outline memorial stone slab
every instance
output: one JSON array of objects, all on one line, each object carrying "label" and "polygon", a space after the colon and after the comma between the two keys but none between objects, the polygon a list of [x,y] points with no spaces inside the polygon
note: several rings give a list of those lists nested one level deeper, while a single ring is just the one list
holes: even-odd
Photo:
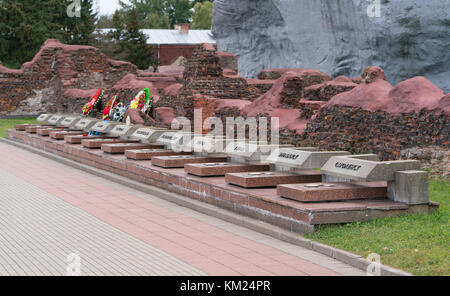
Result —
[{"label": "memorial stone slab", "polygon": [[117,137],[127,137],[132,135],[139,127],[140,126],[131,125],[119,124],[115,126],[114,126],[112,130],[108,133],[108,136]]},{"label": "memorial stone slab", "polygon": [[37,128],[36,130],[36,134],[40,135],[38,136],[42,136],[46,137],[50,135],[50,133],[55,132],[60,132],[65,130],[67,128],[62,127],[58,127],[54,126],[55,127],[45,127]]},{"label": "memorial stone slab", "polygon": [[169,156],[184,155],[188,155],[192,154],[189,152],[177,152],[164,149],[142,149],[138,150],[126,150],[125,152],[125,156],[130,159],[137,160],[150,160],[154,157],[159,156]]},{"label": "memorial stone slab", "polygon": [[81,140],[81,143],[83,147],[91,149],[99,149],[105,144],[114,144],[133,143],[138,143],[141,141],[134,139],[121,139],[115,138],[103,137],[95,139],[95,138],[88,137]]},{"label": "memorial stone slab", "polygon": [[39,122],[48,122],[48,120],[54,115],[52,114],[40,114],[42,115],[38,116],[36,120]]},{"label": "memorial stone slab", "polygon": [[18,131],[26,131],[27,128],[36,127],[34,128],[43,127],[51,127],[51,125],[45,124],[18,124],[14,126],[14,129]]},{"label": "memorial stone slab", "polygon": [[65,142],[71,144],[81,144],[83,140],[89,140],[108,139],[116,139],[117,137],[98,136],[90,136],[87,134],[84,134],[80,135],[65,135],[64,138]]},{"label": "memorial stone slab", "polygon": [[76,123],[82,119],[81,117],[73,116],[70,116],[66,117],[61,121],[60,126],[66,127],[75,128]]},{"label": "memorial stone slab", "polygon": [[237,162],[258,161],[265,162],[269,155],[275,150],[280,148],[284,148],[293,147],[290,145],[279,145],[264,143],[259,143],[259,144],[243,141],[233,141],[226,146],[226,152],[229,157],[229,161],[233,162]]},{"label": "memorial stone slab", "polygon": [[262,172],[270,170],[270,165],[262,163],[247,163],[243,164],[239,163],[191,163],[185,165],[185,172],[194,175],[203,177],[218,176],[224,176],[228,173],[249,172]]},{"label": "memorial stone slab", "polygon": [[296,169],[307,169],[320,168],[333,156],[337,156],[350,155],[350,153],[345,151],[307,151],[294,149],[284,148],[274,150],[271,155],[266,159],[274,166],[275,170],[280,171]]},{"label": "memorial stone slab", "polygon": [[175,140],[176,135],[177,137],[177,132],[173,131],[171,132],[165,132],[158,138],[157,142],[164,145],[168,145],[172,144]]},{"label": "memorial stone slab", "polygon": [[167,130],[165,129],[158,129],[147,127],[143,127],[134,131],[134,132],[131,136],[132,139],[136,139],[142,142],[143,143],[154,143],[159,139],[161,135],[167,132]]},{"label": "memorial stone slab", "polygon": [[224,154],[227,141],[233,141],[221,136],[211,136],[205,135],[207,136],[194,136],[192,140],[192,149],[195,155],[200,155],[204,156],[211,155],[218,155],[223,156]]},{"label": "memorial stone slab", "polygon": [[118,123],[111,122],[107,121],[100,121],[96,123],[91,127],[90,131],[97,132],[102,134],[106,134],[110,132]]},{"label": "memorial stone slab", "polygon": [[382,162],[359,159],[352,157],[347,157],[337,156],[329,159],[322,168],[322,172],[327,176],[334,176],[348,179],[368,182],[375,181],[393,181],[395,178],[395,172],[399,171],[416,170],[420,169],[420,162],[415,160],[386,161]]},{"label": "memorial stone slab", "polygon": [[39,125],[28,125],[30,126],[26,126],[25,129],[26,132],[32,134],[37,133],[37,130],[41,128],[45,128],[54,127],[53,125],[46,125],[48,126],[42,125],[43,126]]},{"label": "memorial stone slab", "polygon": [[164,148],[164,145],[159,144],[141,143],[113,143],[111,144],[105,144],[101,145],[101,150],[106,153],[113,154],[121,154],[125,153],[126,150],[145,149],[160,149]]},{"label": "memorial stone slab", "polygon": [[53,115],[53,117],[52,115],[48,121],[49,124],[52,125],[56,126],[62,122],[65,118],[67,116],[61,115]]},{"label": "memorial stone slab", "polygon": [[352,183],[319,183],[297,184],[293,184],[277,185],[277,194],[282,197],[302,202],[325,202],[336,201],[370,199],[385,199],[387,196],[387,189],[384,182],[363,182],[359,183],[356,182]]},{"label": "memorial stone slab", "polygon": [[270,163],[272,174],[263,174],[259,175],[241,174],[230,175],[226,174],[226,179],[227,183],[247,188],[270,187],[274,187],[281,184],[299,183],[318,182],[322,181],[322,173],[318,170],[311,170],[319,168],[331,157],[335,155],[349,155],[349,152],[320,152],[316,149],[311,147],[287,148],[280,147],[274,149],[272,153],[267,157],[266,161]]},{"label": "memorial stone slab", "polygon": [[94,119],[88,118],[81,118],[75,125],[75,129],[86,131],[89,131],[93,125],[94,125],[99,121]]},{"label": "memorial stone slab", "polygon": [[161,135],[157,142],[165,145],[165,148],[170,150],[174,150],[178,152],[179,152],[183,151],[184,143],[188,143],[191,141],[192,137],[192,133],[181,132],[171,131],[172,132],[167,132]]},{"label": "memorial stone slab", "polygon": [[393,201],[402,202],[411,205],[429,203],[428,180],[428,173],[420,170],[420,162],[415,160],[382,161],[384,162],[362,159],[353,156],[351,157],[333,157],[326,163],[322,169],[325,182],[334,182],[339,181],[343,184],[350,181],[363,181],[368,182],[387,181],[387,197]]},{"label": "memorial stone slab", "polygon": [[195,163],[204,163],[223,162],[227,162],[227,157],[202,156],[198,155],[177,155],[175,156],[158,156],[152,158],[152,163],[153,165],[165,168],[183,168],[186,164]]},{"label": "memorial stone slab", "polygon": [[314,170],[302,170],[302,174],[294,174],[287,172],[258,172],[236,173],[227,173],[225,176],[225,180],[227,183],[235,185],[246,188],[253,188],[276,187],[277,185],[284,184],[309,183],[322,182],[322,175],[320,171]]},{"label": "memorial stone slab", "polygon": [[82,131],[54,131],[49,133],[50,138],[57,140],[64,140],[65,136],[71,135],[75,136],[76,135],[82,135],[86,132]]}]

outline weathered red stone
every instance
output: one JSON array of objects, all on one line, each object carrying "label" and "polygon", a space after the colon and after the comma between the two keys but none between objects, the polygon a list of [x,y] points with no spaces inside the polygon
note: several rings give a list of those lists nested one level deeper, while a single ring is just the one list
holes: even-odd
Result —
[{"label": "weathered red stone", "polygon": [[141,149],[139,150],[126,150],[125,152],[125,156],[130,159],[139,160],[150,160],[154,157],[159,156],[165,156],[186,155],[191,155],[191,153],[189,152],[176,152],[168,150],[162,149]]},{"label": "weathered red stone", "polygon": [[152,163],[153,165],[165,168],[183,168],[186,164],[195,163],[203,163],[222,162],[226,162],[228,157],[213,157],[193,156],[188,155],[186,156],[160,156],[152,158]]},{"label": "weathered red stone", "polygon": [[385,199],[387,196],[387,187],[385,182],[361,182],[357,183],[325,183],[296,184],[278,185],[277,188],[277,194],[283,197],[303,202],[314,202],[337,201],[353,200],[358,199]]},{"label": "weathered red stone", "polygon": [[100,149],[103,144],[126,143],[138,143],[141,141],[137,140],[130,140],[110,139],[106,139],[102,138],[100,139],[83,139],[81,142],[82,146],[87,148],[94,149]]},{"label": "weathered red stone", "polygon": [[164,148],[164,145],[151,144],[139,143],[115,143],[111,144],[102,144],[100,149],[104,152],[112,154],[121,154],[125,153],[126,150],[145,149],[160,149]]},{"label": "weathered red stone", "polygon": [[249,172],[262,172],[270,170],[270,164],[254,163],[248,163],[244,164],[234,163],[209,163],[193,164],[191,163],[184,166],[186,172],[190,174],[203,177],[214,176],[224,176],[228,173]]},{"label": "weathered red stone", "polygon": [[225,177],[226,182],[230,184],[237,185],[246,188],[253,188],[276,187],[277,185],[284,184],[309,183],[320,182],[322,181],[322,175],[320,171],[314,170],[305,170],[301,173],[275,172],[245,173],[227,173]]}]

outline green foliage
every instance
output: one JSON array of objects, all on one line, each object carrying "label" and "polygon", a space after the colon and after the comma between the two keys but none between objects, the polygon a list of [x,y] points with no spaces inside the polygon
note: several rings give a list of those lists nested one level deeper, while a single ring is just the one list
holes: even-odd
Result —
[{"label": "green foliage", "polygon": [[55,38],[64,43],[73,44],[88,44],[91,34],[94,30],[97,16],[94,12],[93,7],[94,0],[81,0],[81,17],[71,17],[67,16],[67,6],[73,2],[66,0],[45,0],[41,1],[27,0],[3,0],[0,4],[0,60],[7,65],[19,66],[23,63],[32,59],[37,52],[44,41],[50,38]]},{"label": "green foliage", "polygon": [[192,16],[191,5],[190,1],[188,0],[168,0],[167,3],[167,10],[171,28],[173,28],[175,24],[188,23],[189,23]]},{"label": "green foliage", "polygon": [[128,21],[124,21],[124,16],[118,11],[115,12],[112,18],[112,24],[114,29],[108,33],[106,43],[110,43],[114,44],[112,48],[99,46],[104,53],[115,59],[128,61],[134,64],[141,69],[146,69],[151,65],[155,67],[158,65],[159,61],[153,57],[152,49],[147,44],[148,37],[140,31],[142,27],[138,17],[138,13],[136,9],[132,9],[130,12]]},{"label": "green foliage", "polygon": [[208,1],[204,1],[203,3],[199,2],[195,4],[194,9],[193,19],[192,26],[193,29],[210,29],[211,27],[213,8],[213,3]]},{"label": "green foliage", "polygon": [[8,129],[12,129],[17,124],[26,124],[26,123],[31,124],[35,124],[39,123],[37,122],[35,117],[31,118],[26,118],[6,119],[0,119],[0,138],[5,138],[6,136],[6,130]]},{"label": "green foliage", "polygon": [[93,4],[94,0],[80,0],[81,7],[81,11],[80,13],[81,17],[74,17],[70,18],[64,16],[61,20],[61,22],[66,24],[65,31],[66,31],[66,35],[62,42],[70,44],[80,44],[85,45],[90,44],[90,37],[92,33],[95,29],[97,20],[97,15],[94,10]]},{"label": "green foliage", "polygon": [[103,15],[98,18],[97,27],[98,29],[113,28],[112,15]]},{"label": "green foliage", "polygon": [[192,10],[193,6],[198,2],[205,2],[203,1],[177,0],[132,0],[128,1],[118,1],[121,7],[120,11],[126,22],[130,21],[130,13],[132,9],[136,9],[138,13],[137,12],[138,21],[142,24],[142,28],[165,29],[173,28],[174,24],[185,23],[190,23],[193,11]]},{"label": "green foliage", "polygon": [[381,263],[407,271],[417,275],[450,275],[450,254],[449,250],[450,232],[450,182],[446,180],[432,180],[430,184],[430,200],[440,203],[440,209],[432,214],[425,214],[405,215],[362,222],[339,225],[333,225],[321,226],[316,233],[304,236],[326,244],[366,257],[373,252],[381,255]]}]

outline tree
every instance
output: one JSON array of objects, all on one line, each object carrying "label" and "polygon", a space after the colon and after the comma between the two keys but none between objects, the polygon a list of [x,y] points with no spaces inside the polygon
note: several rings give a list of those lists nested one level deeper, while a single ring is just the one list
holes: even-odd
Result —
[{"label": "tree", "polygon": [[97,29],[101,29],[112,28],[113,26],[112,20],[112,16],[110,15],[103,15],[99,17],[97,23]]},{"label": "tree", "polygon": [[65,22],[66,28],[66,43],[73,44],[90,44],[90,37],[95,29],[97,20],[97,14],[94,10],[94,0],[81,0],[80,2],[81,6],[80,17],[66,17],[63,21],[63,25]]},{"label": "tree", "polygon": [[6,65],[16,68],[26,61],[31,60],[45,40],[49,38],[55,38],[64,43],[69,43],[88,44],[90,35],[94,31],[96,19],[96,15],[93,11],[93,0],[81,0],[81,14],[80,18],[70,18],[67,14],[67,6],[72,2],[57,0],[45,0],[41,1],[27,0],[3,0],[0,5],[0,58]]},{"label": "tree", "polygon": [[113,30],[108,33],[108,41],[114,45],[112,46],[102,46],[101,50],[113,58],[128,61],[136,65],[140,69],[146,69],[151,65],[155,67],[159,64],[159,60],[154,58],[152,49],[147,44],[148,37],[141,31],[141,24],[138,19],[138,13],[136,9],[132,9],[129,13],[129,21],[125,21],[120,11],[115,12],[112,18]]},{"label": "tree", "polygon": [[120,0],[119,4],[121,8],[120,11],[124,18],[126,22],[130,22],[130,13],[134,8],[137,12],[137,19],[143,28],[167,29],[169,25],[168,19],[166,11],[167,7],[167,0],[132,0],[125,2]]},{"label": "tree", "polygon": [[168,16],[163,14],[163,15],[153,12],[152,12],[148,14],[144,21],[143,27],[145,28],[152,29],[169,29],[170,27],[169,20]]},{"label": "tree", "polygon": [[190,23],[190,20],[192,16],[191,5],[191,4],[189,0],[168,0],[167,3],[167,10],[168,16],[170,23],[171,28],[173,28],[175,24],[188,23]]},{"label": "tree", "polygon": [[130,21],[130,12],[132,9],[136,9],[138,13],[137,14],[138,21],[143,24],[143,28],[165,29],[169,28],[173,28],[174,25],[180,23],[189,23],[192,17],[192,8],[196,1],[192,2],[191,0],[131,0],[129,1],[119,1],[121,13],[125,16],[126,21]]},{"label": "tree", "polygon": [[203,1],[205,2],[199,2],[195,4],[194,9],[193,19],[192,26],[193,29],[210,29],[211,27],[212,19],[213,7],[213,3],[208,1]]}]

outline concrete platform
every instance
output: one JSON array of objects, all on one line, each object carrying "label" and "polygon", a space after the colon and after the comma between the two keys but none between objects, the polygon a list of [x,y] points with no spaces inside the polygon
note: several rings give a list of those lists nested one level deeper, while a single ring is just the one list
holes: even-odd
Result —
[{"label": "concrete platform", "polygon": [[15,129],[19,131],[25,131],[27,127],[29,127],[40,126],[38,127],[49,126],[49,127],[52,125],[36,124],[18,124],[14,126],[14,130]]},{"label": "concrete platform", "polygon": [[322,175],[320,171],[316,170],[305,170],[300,174],[295,174],[287,172],[269,172],[237,173],[227,173],[225,177],[227,183],[239,186],[246,188],[256,188],[275,187],[281,184],[288,184],[305,183],[322,182]]},{"label": "concrete platform", "polygon": [[187,173],[194,175],[203,177],[220,176],[224,176],[228,173],[249,172],[261,172],[270,171],[270,164],[254,163],[243,164],[237,163],[204,163],[196,164],[186,164],[184,168]]},{"label": "concrete platform", "polygon": [[49,134],[50,138],[57,140],[64,140],[64,137],[67,135],[81,135],[86,134],[86,132],[80,131],[76,131],[72,130],[74,131],[62,131],[52,132]]},{"label": "concrete platform", "polygon": [[85,136],[81,135],[66,135],[64,136],[64,140],[66,143],[73,144],[81,144],[82,140],[104,139],[116,139],[119,137],[114,137],[96,136],[90,136],[86,134]]},{"label": "concrete platform", "polygon": [[168,150],[162,149],[142,149],[138,150],[127,150],[125,151],[125,155],[128,159],[141,160],[150,160],[154,157],[161,156],[175,156],[180,155],[178,156],[187,155],[191,155],[191,152],[176,152]]},{"label": "concrete platform", "polygon": [[175,156],[160,156],[152,158],[152,164],[159,167],[166,168],[184,168],[185,164],[202,163],[225,162],[226,162],[228,157],[207,157],[192,155],[177,155]]},{"label": "concrete platform", "polygon": [[94,149],[100,149],[103,144],[130,143],[139,143],[139,140],[122,140],[114,138],[110,139],[101,138],[99,139],[83,139],[81,142],[82,146],[87,148]]},{"label": "concrete platform", "polygon": [[387,199],[387,182],[356,182],[354,183],[319,183],[297,184],[277,185],[277,192],[279,196],[303,202],[345,201],[350,200],[377,199]]},{"label": "concrete platform", "polygon": [[160,149],[164,148],[164,145],[153,144],[137,143],[116,143],[112,144],[102,144],[100,149],[104,152],[112,154],[124,154],[126,150],[141,149]]},{"label": "concrete platform", "polygon": [[54,125],[27,125],[29,126],[25,126],[25,131],[28,133],[34,134],[36,133],[38,129],[44,128],[48,128],[55,127]]},{"label": "concrete platform", "polygon": [[35,133],[41,136],[48,136],[53,132],[58,132],[66,130],[67,129],[63,127],[60,127],[56,128],[38,128]]},{"label": "concrete platform", "polygon": [[264,188],[248,189],[228,184],[223,177],[216,177],[204,178],[187,174],[183,168],[163,168],[152,164],[158,157],[154,157],[152,161],[126,159],[125,155],[106,154],[99,150],[94,150],[75,144],[71,144],[24,132],[12,130],[7,130],[7,137],[12,140],[80,163],[113,173],[144,184],[148,184],[172,192],[221,208],[271,224],[281,227],[292,232],[313,232],[318,224],[343,223],[368,220],[402,214],[422,212],[430,213],[438,209],[439,204],[431,202],[425,205],[410,206],[406,204],[385,199],[358,200],[323,202],[302,202],[286,199],[278,196],[276,188]]}]

